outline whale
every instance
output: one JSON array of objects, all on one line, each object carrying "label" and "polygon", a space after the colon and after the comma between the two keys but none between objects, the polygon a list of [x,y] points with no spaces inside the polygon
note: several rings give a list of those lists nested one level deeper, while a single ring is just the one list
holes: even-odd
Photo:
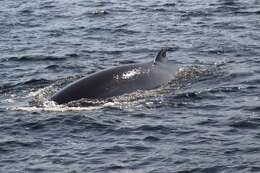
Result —
[{"label": "whale", "polygon": [[140,90],[148,90],[155,89],[163,85],[167,84],[172,80],[173,80],[178,68],[177,69],[177,65],[169,63],[168,59],[166,56],[166,52],[170,50],[170,48],[162,48],[157,55],[152,61],[141,63],[136,63],[119,66],[106,69],[93,73],[87,76],[81,78],[69,84],[60,90],[51,97],[51,100],[59,104],[65,104],[69,102],[78,100],[83,99],[105,99],[130,93]]}]

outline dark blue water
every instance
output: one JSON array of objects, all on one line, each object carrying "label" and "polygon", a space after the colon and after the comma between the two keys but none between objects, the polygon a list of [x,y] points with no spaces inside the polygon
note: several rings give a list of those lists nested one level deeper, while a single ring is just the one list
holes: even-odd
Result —
[{"label": "dark blue water", "polygon": [[[260,0],[212,0],[140,1],[130,0],[126,1],[58,0],[15,1],[1,0],[0,6],[0,172],[11,173],[29,172],[33,173],[52,172],[72,173],[87,172],[152,173],[227,173],[234,172],[239,173],[260,172],[260,28]],[[112,99],[110,102],[88,103],[77,103],[59,106],[49,101],[49,97],[64,85],[81,77],[105,68],[138,62],[144,62],[152,60],[161,47],[171,47],[175,50],[167,54],[171,62],[177,64],[180,68],[175,80],[168,85],[152,91],[138,92]]]}]

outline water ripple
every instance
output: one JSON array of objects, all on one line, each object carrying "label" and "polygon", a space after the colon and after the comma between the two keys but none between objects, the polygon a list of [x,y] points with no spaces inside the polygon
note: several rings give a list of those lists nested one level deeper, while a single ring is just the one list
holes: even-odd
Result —
[{"label": "water ripple", "polygon": [[[72,1],[14,1],[2,0],[0,8],[1,35],[0,46],[0,137],[0,162],[1,172],[133,172],[141,173],[146,172],[206,173],[210,172],[259,172],[260,135],[259,131],[260,77],[259,62],[260,50],[259,24],[260,2],[253,0],[237,1],[233,0],[193,1],[182,0],[174,1],[107,1],[78,0]],[[57,105],[50,100],[51,95],[67,84],[87,75],[110,67],[153,60],[160,47],[175,47],[167,55],[171,63],[180,67],[175,79],[165,86],[152,91],[140,91],[108,100],[82,100],[65,105]]]}]

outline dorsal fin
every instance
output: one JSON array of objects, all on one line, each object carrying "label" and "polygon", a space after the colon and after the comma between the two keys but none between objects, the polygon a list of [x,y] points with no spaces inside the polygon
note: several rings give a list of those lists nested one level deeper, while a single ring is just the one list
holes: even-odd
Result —
[{"label": "dorsal fin", "polygon": [[159,62],[166,62],[168,60],[166,56],[166,52],[170,49],[166,48],[162,48],[157,55],[154,61],[154,63]]}]

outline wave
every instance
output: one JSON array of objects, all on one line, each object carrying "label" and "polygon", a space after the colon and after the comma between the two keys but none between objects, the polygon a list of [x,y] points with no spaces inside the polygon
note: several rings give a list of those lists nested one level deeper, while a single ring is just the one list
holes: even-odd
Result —
[{"label": "wave", "polygon": [[43,79],[32,79],[22,82],[20,82],[16,84],[5,84],[1,86],[0,87],[0,94],[2,94],[10,92],[15,92],[23,90],[24,91],[28,89],[33,88],[42,87],[42,86],[50,84],[52,82],[51,80]]},{"label": "wave", "polygon": [[28,61],[32,62],[39,61],[65,61],[66,59],[66,57],[51,56],[41,55],[25,55],[23,56],[17,57],[15,56],[1,59],[2,62],[16,61],[21,62]]}]

